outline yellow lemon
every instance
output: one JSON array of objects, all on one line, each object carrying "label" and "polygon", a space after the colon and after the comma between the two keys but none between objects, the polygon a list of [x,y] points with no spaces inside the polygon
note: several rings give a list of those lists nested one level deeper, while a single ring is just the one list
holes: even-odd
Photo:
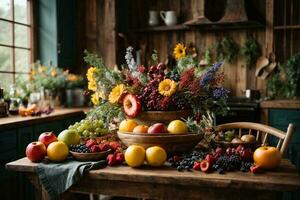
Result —
[{"label": "yellow lemon", "polygon": [[131,145],[126,149],[125,154],[124,153],[126,163],[131,167],[137,167],[141,166],[144,162],[145,158],[145,150],[142,146],[136,145]]},{"label": "yellow lemon", "polygon": [[155,167],[162,166],[165,162],[167,158],[167,154],[165,150],[162,148],[158,146],[154,146],[149,148],[146,150],[146,159],[148,164]]},{"label": "yellow lemon", "polygon": [[130,132],[134,131],[133,130],[138,124],[135,120],[131,119],[126,119],[122,121],[119,126],[119,131]]},{"label": "yellow lemon", "polygon": [[175,121],[171,121],[169,124],[167,129],[169,133],[174,134],[180,134],[187,133],[188,131],[187,125],[182,121],[180,120],[173,120]]},{"label": "yellow lemon", "polygon": [[69,153],[68,147],[65,143],[61,141],[56,141],[58,142],[54,142],[50,143],[48,147],[47,148],[47,155],[50,160],[56,162],[60,162],[66,159]]}]

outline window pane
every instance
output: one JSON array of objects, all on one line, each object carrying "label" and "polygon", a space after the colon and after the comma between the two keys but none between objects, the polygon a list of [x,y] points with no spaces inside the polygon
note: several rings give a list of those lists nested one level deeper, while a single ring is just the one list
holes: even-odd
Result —
[{"label": "window pane", "polygon": [[4,89],[4,90],[8,92],[9,89],[11,84],[13,83],[13,74],[1,73],[0,74],[0,78],[1,82],[0,83],[0,87]]},{"label": "window pane", "polygon": [[15,24],[15,46],[20,47],[29,47],[28,41],[29,29],[28,27],[21,25],[19,25]]},{"label": "window pane", "polygon": [[15,5],[14,9],[14,13],[15,21],[28,24],[27,17],[27,0],[14,0],[14,5]]},{"label": "window pane", "polygon": [[16,71],[19,72],[29,72],[30,70],[30,51],[28,50],[19,49],[15,49],[15,63]]},{"label": "window pane", "polygon": [[[0,70],[3,71],[13,71],[12,62],[12,49],[7,47],[4,47],[0,46]],[[2,79],[0,79],[1,81],[2,83]]]},{"label": "window pane", "polygon": [[11,45],[12,45],[12,24],[8,22],[2,21],[0,19],[0,44]]},{"label": "window pane", "polygon": [[10,20],[12,19],[11,12],[12,14],[11,9],[11,0],[0,0],[0,18],[8,19]]}]

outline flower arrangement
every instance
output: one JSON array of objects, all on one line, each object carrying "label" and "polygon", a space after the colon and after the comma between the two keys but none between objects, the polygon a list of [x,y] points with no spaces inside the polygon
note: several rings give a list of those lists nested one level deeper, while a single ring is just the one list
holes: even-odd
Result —
[{"label": "flower arrangement", "polygon": [[[130,117],[136,117],[141,111],[166,111],[193,110],[195,116],[203,114],[208,110],[217,114],[224,114],[227,110],[226,101],[228,97],[229,91],[221,86],[224,80],[224,73],[219,71],[223,63],[219,62],[207,67],[200,66],[196,60],[186,51],[186,47],[182,44],[177,44],[173,52],[177,62],[175,66],[166,66],[161,63],[151,66],[137,65],[133,57],[133,48],[128,46],[125,58],[127,65],[122,71],[108,68],[104,65],[102,59],[93,54],[86,52],[85,60],[91,67],[87,70],[88,88],[92,92],[91,100],[99,112],[99,107],[105,107],[107,112],[109,112],[108,105],[114,108],[119,108],[118,111]],[[158,58],[157,52],[155,51],[151,57],[157,62]],[[96,116],[92,109],[90,116]]]},{"label": "flower arrangement", "polygon": [[69,71],[65,71],[66,77],[66,89],[72,89],[79,88],[83,88],[85,84],[84,79],[82,76],[70,73],[66,73]]},{"label": "flower arrangement", "polygon": [[46,89],[50,91],[55,92],[60,89],[64,88],[66,83],[66,77],[68,74],[68,72],[63,70],[63,69],[50,65],[49,66],[43,65],[42,66],[40,62],[35,62],[32,66],[30,74],[30,82],[37,88],[41,88]]}]

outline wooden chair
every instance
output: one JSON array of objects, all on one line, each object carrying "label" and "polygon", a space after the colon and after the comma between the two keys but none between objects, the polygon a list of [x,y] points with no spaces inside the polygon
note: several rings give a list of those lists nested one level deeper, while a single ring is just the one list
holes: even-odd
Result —
[{"label": "wooden chair", "polygon": [[287,147],[293,135],[295,127],[294,125],[290,123],[287,129],[287,133],[280,130],[263,124],[248,122],[235,122],[233,123],[229,123],[223,124],[216,126],[218,127],[220,131],[233,130],[234,128],[234,130],[238,129],[239,137],[243,136],[242,135],[242,131],[246,130],[248,134],[252,134],[254,135],[256,131],[256,140],[260,142],[261,142],[262,146],[267,144],[267,140],[269,135],[272,135],[279,139],[276,148],[280,149],[281,154],[284,155],[287,149]]}]

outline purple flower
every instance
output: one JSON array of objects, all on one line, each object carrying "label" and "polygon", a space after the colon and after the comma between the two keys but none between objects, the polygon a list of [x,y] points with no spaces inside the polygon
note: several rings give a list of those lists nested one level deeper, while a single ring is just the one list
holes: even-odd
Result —
[{"label": "purple flower", "polygon": [[219,69],[223,64],[223,62],[218,62],[214,64],[213,65],[204,75],[200,81],[200,86],[203,87],[210,83],[213,80],[215,72],[217,72]]},{"label": "purple flower", "polygon": [[229,90],[226,89],[222,87],[220,87],[213,90],[213,96],[215,99],[228,98]]}]

